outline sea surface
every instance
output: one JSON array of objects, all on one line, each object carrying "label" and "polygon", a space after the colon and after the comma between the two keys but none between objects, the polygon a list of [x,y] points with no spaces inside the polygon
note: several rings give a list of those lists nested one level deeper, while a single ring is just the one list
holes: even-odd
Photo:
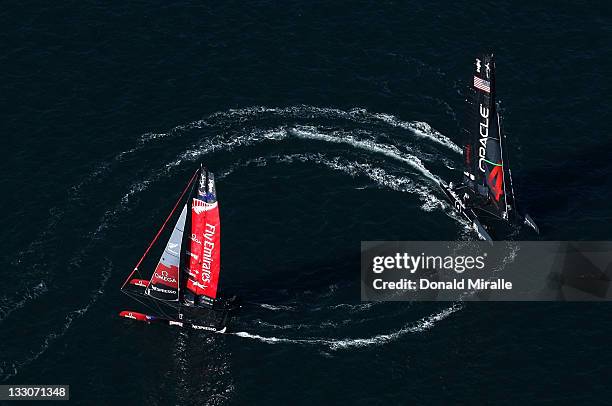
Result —
[{"label": "sea surface", "polygon": [[[435,179],[461,179],[461,134],[474,55],[491,49],[497,56],[497,92],[502,102],[516,193],[521,205],[540,224],[541,235],[521,234],[516,238],[554,240],[608,240],[611,234],[612,172],[610,122],[612,11],[603,3],[427,1],[329,2],[325,1],[181,2],[27,2],[4,4],[0,11],[0,95],[2,139],[0,222],[2,281],[0,293],[0,384],[69,384],[74,404],[218,405],[323,404],[609,404],[612,394],[607,377],[611,366],[612,307],[606,303],[361,303],[359,297],[359,252],[361,240],[452,240],[477,238],[446,204]],[[246,305],[230,334],[222,335],[135,323],[116,317],[121,309],[141,309],[118,289],[150,242],[194,170],[202,162],[216,173],[222,221],[222,291],[241,295]]]}]

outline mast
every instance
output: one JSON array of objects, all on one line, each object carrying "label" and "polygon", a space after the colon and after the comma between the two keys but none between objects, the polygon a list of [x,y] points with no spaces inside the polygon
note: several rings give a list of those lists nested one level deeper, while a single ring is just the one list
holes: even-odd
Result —
[{"label": "mast", "polygon": [[[500,120],[500,114],[498,110],[496,116],[496,117],[498,125],[498,133],[500,149],[500,154],[503,161],[503,155],[502,134]],[[502,216],[503,218],[507,220],[508,218],[508,208],[509,206],[507,200],[505,202],[504,212]],[[506,187],[506,183],[504,180],[503,182],[503,192],[507,199]]]}]

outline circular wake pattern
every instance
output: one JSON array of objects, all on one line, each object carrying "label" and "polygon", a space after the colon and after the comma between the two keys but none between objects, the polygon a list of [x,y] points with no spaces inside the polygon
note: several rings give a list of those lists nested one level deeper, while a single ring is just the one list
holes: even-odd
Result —
[{"label": "circular wake pattern", "polygon": [[[311,345],[327,347],[331,350],[345,350],[353,348],[357,348],[383,345],[401,338],[405,335],[418,333],[426,331],[434,327],[436,323],[448,317],[452,314],[462,309],[462,304],[455,303],[451,306],[443,310],[414,322],[409,323],[398,329],[386,334],[379,334],[366,338],[343,338],[339,339],[309,338],[290,338],[270,336],[263,336],[242,331],[231,333],[232,334],[244,338],[256,340],[268,344],[277,344],[281,343],[288,344]],[[326,328],[336,327],[335,325],[323,324],[319,327]],[[295,328],[299,329],[304,326],[290,326],[291,329]],[[279,328],[285,328],[285,325]]]},{"label": "circular wake pattern", "polygon": [[[137,138],[131,147],[103,162],[93,164],[90,172],[50,209],[48,223],[11,263],[18,272],[17,294],[0,297],[0,339],[7,343],[0,352],[0,378],[2,382],[36,369],[33,364],[51,362],[67,354],[64,347],[79,340],[91,339],[92,345],[107,346],[111,343],[105,338],[111,330],[119,334],[113,345],[125,345],[127,330],[135,334],[136,328],[122,329],[115,317],[120,299],[117,289],[139,251],[143,248],[196,163],[202,160],[218,174],[219,186],[238,191],[234,194],[219,194],[230,215],[223,220],[226,228],[241,228],[231,222],[247,209],[258,210],[257,202],[271,210],[286,204],[284,200],[333,202],[344,194],[357,197],[355,201],[367,208],[368,192],[400,193],[420,211],[444,213],[461,224],[465,238],[469,227],[451,211],[438,190],[439,183],[460,163],[460,147],[423,121],[404,121],[389,114],[369,112],[363,109],[344,110],[306,106],[277,108],[255,107],[218,112],[205,118],[161,133],[147,133]],[[255,291],[237,284],[253,302],[238,322],[237,331],[224,338],[194,332],[164,333],[164,340],[154,345],[168,348],[174,363],[167,371],[160,371],[164,379],[176,379],[175,385],[160,385],[159,392],[175,386],[178,394],[194,388],[214,405],[230,398],[234,388],[230,360],[233,340],[240,338],[265,343],[303,346],[332,351],[380,346],[428,330],[463,307],[457,304],[415,318],[409,305],[398,307],[385,304],[355,303],[355,278],[347,282],[348,273],[325,272],[324,285],[316,283],[321,268],[316,265],[285,280],[267,274],[263,268],[256,278],[273,281],[280,287]],[[316,167],[316,192],[305,190],[305,199],[267,190],[245,207],[240,194],[266,188],[266,175],[272,179],[295,176],[285,182],[303,183],[298,176],[312,176]],[[331,228],[323,221],[316,233],[330,238],[334,245],[344,238],[341,226]],[[27,325],[37,325],[27,348],[18,345],[13,337]],[[326,329],[341,329],[346,338],[316,335]],[[254,217],[255,227],[267,227],[268,223],[284,219]],[[300,286],[306,276],[313,276],[303,292],[281,286]],[[334,187],[318,187],[327,183],[327,174],[336,176]],[[256,242],[246,239],[241,244],[246,251]],[[383,314],[374,312],[378,306],[388,306]],[[295,224],[300,227],[301,216],[295,217]],[[55,235],[69,236],[60,242]],[[56,346],[57,355],[47,354]],[[274,332],[292,333],[282,337]],[[233,255],[226,265],[241,255]],[[194,368],[201,372],[194,379]],[[89,326],[98,325],[93,334]]]}]

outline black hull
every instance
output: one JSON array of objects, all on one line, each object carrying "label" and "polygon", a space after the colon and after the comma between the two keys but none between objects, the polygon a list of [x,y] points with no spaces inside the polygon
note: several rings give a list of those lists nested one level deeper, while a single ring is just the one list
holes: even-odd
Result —
[{"label": "black hull", "polygon": [[[457,213],[471,223],[474,230],[478,234],[480,238],[486,241],[493,241],[493,239],[487,230],[486,226],[482,224],[478,215],[480,210],[466,206],[465,202],[459,195],[460,191],[457,190],[465,186],[460,186],[456,188],[451,185],[440,184],[441,187],[446,197]],[[517,226],[526,225],[539,234],[539,229],[532,218],[528,214],[522,215],[518,215],[510,218],[510,220],[506,219],[497,218],[498,223],[503,223],[507,226]],[[485,210],[483,214],[487,214]]]},{"label": "black hull", "polygon": [[464,202],[453,187],[452,184],[448,185],[441,183],[440,186],[455,211],[468,221],[472,226],[474,231],[478,234],[480,238],[486,241],[492,241],[492,238],[487,231],[472,208],[466,206]]},{"label": "black hull", "polygon": [[232,320],[237,314],[241,307],[237,298],[234,297],[230,299],[220,299],[214,308],[185,307],[181,307],[181,311],[177,318],[163,317],[144,314],[133,311],[123,311],[119,314],[122,317],[144,322],[148,324],[164,324],[177,327],[208,331],[218,333],[225,333],[227,332]]}]

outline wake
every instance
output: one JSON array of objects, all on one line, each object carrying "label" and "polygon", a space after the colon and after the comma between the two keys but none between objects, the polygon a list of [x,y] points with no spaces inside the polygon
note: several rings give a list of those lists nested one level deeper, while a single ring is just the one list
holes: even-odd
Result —
[{"label": "wake", "polygon": [[433,328],[439,322],[462,309],[463,305],[460,303],[455,303],[450,307],[432,315],[422,318],[416,322],[410,323],[398,330],[387,334],[381,334],[366,338],[350,338],[338,339],[316,338],[293,338],[269,336],[264,336],[243,331],[239,332],[228,333],[242,338],[254,340],[267,344],[294,344],[308,346],[321,346],[326,347],[333,351],[384,345],[397,340],[408,334],[415,334],[424,332]]},{"label": "wake", "polygon": [[[42,281],[32,287],[28,289],[21,295],[21,299],[9,305],[0,307],[0,323],[15,311],[24,307],[26,303],[37,298],[48,291],[47,285]],[[8,299],[4,298],[1,302],[10,302]]]},{"label": "wake", "polygon": [[[39,251],[38,246],[57,230],[58,224],[78,207],[88,186],[111,176],[128,157],[144,153],[148,144],[163,142],[181,137],[193,130],[209,127],[215,130],[235,127],[247,122],[254,125],[271,117],[285,121],[289,119],[311,120],[316,119],[345,120],[349,122],[371,126],[372,131],[387,127],[403,129],[416,138],[438,144],[456,153],[461,153],[460,147],[426,123],[417,121],[404,121],[390,114],[368,112],[364,109],[345,110],[301,105],[278,108],[257,106],[214,113],[201,120],[175,127],[165,132],[143,134],[132,147],[99,164],[77,184],[71,187],[65,203],[50,210],[51,216],[43,232],[23,251],[18,254],[14,264],[22,266],[26,258],[43,262],[39,254],[33,259],[31,254]],[[246,130],[241,126],[238,133],[230,136],[216,135],[188,148],[158,169],[148,172],[148,177],[132,183],[118,203],[104,212],[95,230],[88,235],[88,243],[69,260],[70,265],[79,267],[82,260],[91,253],[94,244],[107,236],[107,232],[116,222],[119,216],[131,210],[132,197],[144,192],[157,181],[170,175],[181,166],[216,152],[229,152],[237,148],[268,142],[277,144],[290,139],[298,139],[346,145],[354,149],[384,156],[406,165],[415,170],[428,182],[436,184],[441,180],[424,165],[418,150],[402,151],[396,146],[361,137],[358,131],[323,131],[314,126],[297,124],[264,129],[257,128]],[[423,202],[422,208],[427,211],[446,207],[446,203],[437,198],[428,186],[419,184],[407,177],[393,175],[366,162],[350,161],[341,157],[331,157],[318,153],[281,155],[275,157],[260,157],[256,164],[265,165],[270,159],[290,163],[298,161],[311,162],[352,176],[365,175],[379,186],[402,192],[416,194]],[[296,339],[259,336],[240,331],[234,335],[270,343],[281,342],[325,346],[333,350],[383,344],[397,339],[403,335],[427,330],[462,307],[455,306],[391,333],[368,338],[335,340],[314,338],[310,339]],[[40,357],[53,342],[64,336],[78,318],[83,317],[104,292],[112,269],[110,264],[102,274],[99,288],[90,293],[86,303],[80,308],[68,312],[58,330],[50,332],[37,350],[32,351],[22,360],[0,364],[0,379],[7,380]],[[0,323],[15,311],[48,292],[47,275],[39,275],[17,301],[0,309]],[[273,310],[288,310],[280,306],[261,304],[262,308]],[[230,175],[234,168],[230,168],[224,176]],[[442,161],[446,158],[435,156]]]}]

